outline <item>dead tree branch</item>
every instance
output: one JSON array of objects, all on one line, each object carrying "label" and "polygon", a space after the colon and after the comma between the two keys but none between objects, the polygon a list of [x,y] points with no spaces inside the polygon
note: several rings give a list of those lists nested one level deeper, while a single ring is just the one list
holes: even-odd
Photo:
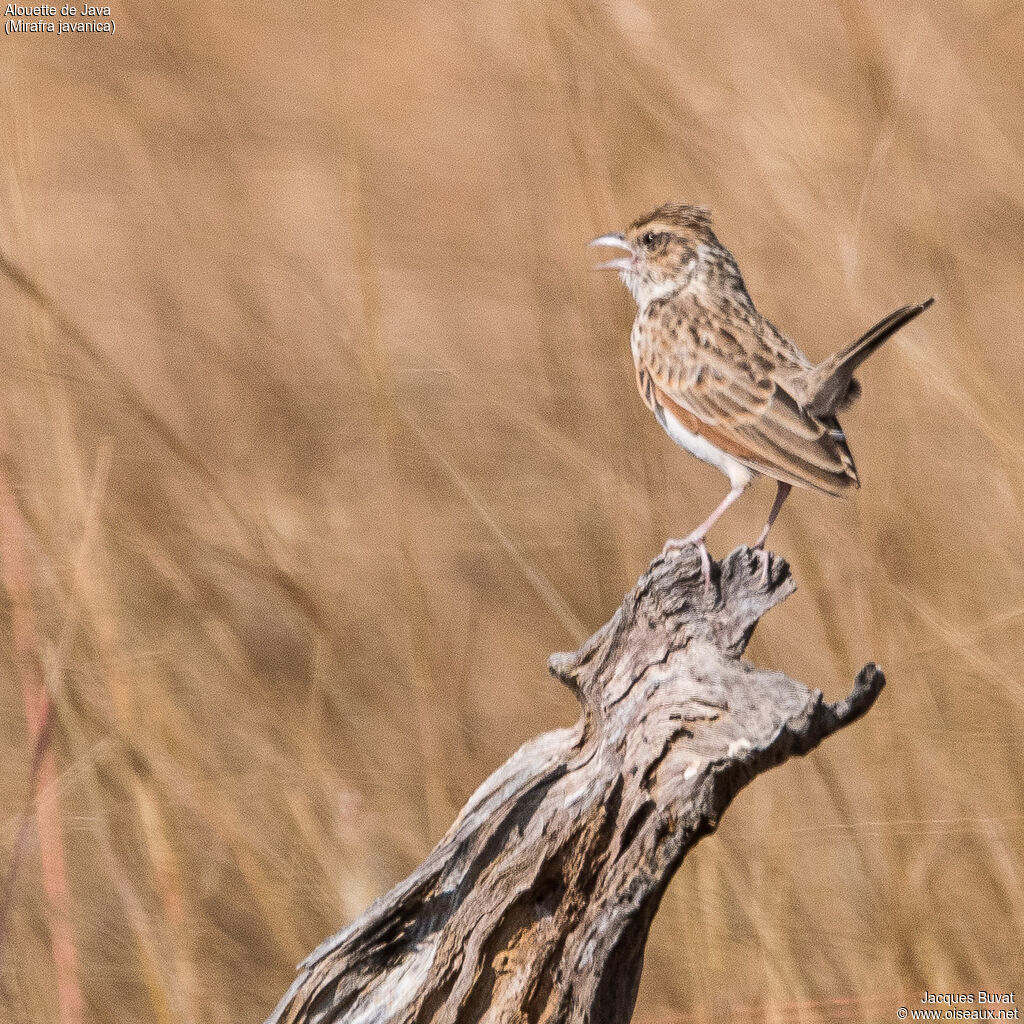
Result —
[{"label": "dead tree branch", "polygon": [[578,697],[584,713],[575,727],[550,732],[529,742],[479,788],[436,848],[411,876],[372,905],[359,919],[313,952],[267,1024],[527,1022],[623,1024],[631,1019],[648,931],[664,890],[689,848],[715,828],[734,795],[756,775],[812,748],[869,710],[885,683],[874,664],[861,669],[850,696],[834,704],[780,673],[763,671],[739,659],[760,617],[796,589],[784,560],[742,547],[715,567],[714,586],[705,586],[695,549],[654,561],[612,619],[575,653],[553,655],[548,666]]}]

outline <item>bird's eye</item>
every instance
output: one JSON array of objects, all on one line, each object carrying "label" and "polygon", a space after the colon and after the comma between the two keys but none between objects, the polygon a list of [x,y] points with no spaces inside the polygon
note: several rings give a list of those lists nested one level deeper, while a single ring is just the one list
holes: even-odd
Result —
[{"label": "bird's eye", "polygon": [[642,245],[646,247],[652,246],[655,240],[655,234],[650,231],[646,231],[642,236],[640,240]]}]

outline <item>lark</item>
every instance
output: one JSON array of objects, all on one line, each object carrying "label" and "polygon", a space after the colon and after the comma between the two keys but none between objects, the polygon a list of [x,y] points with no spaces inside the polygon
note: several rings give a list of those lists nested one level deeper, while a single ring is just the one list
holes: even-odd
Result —
[{"label": "lark", "polygon": [[777,481],[777,492],[765,526],[754,546],[762,547],[792,487],[800,486],[839,496],[861,485],[838,414],[860,395],[861,387],[853,373],[886,341],[933,304],[933,298],[895,310],[850,345],[816,364],[757,310],[748,293],[736,261],[712,231],[710,210],[689,205],[667,204],[635,221],[624,233],[603,235],[589,244],[625,250],[627,254],[598,266],[618,271],[638,306],[630,337],[637,384],[642,399],[675,443],[723,472],[731,484],[728,494],[703,523],[682,540],[669,540],[666,555],[697,544],[706,578],[711,572],[705,537],[721,516],[759,474]]}]

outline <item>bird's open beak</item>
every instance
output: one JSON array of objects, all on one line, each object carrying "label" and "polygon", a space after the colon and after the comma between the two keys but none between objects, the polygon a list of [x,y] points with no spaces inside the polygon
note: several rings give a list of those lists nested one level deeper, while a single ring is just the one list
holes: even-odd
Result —
[{"label": "bird's open beak", "polygon": [[592,269],[599,270],[613,270],[622,271],[631,269],[633,251],[631,246],[621,234],[609,234],[596,238],[588,243],[588,247],[611,247],[625,250],[630,253],[630,257],[621,257],[597,265]]}]

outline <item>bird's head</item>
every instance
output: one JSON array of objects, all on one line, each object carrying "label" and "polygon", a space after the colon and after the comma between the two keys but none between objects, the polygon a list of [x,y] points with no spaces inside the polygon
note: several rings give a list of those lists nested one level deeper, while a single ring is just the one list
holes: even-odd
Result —
[{"label": "bird's head", "polygon": [[616,269],[641,309],[652,301],[700,281],[709,259],[722,249],[711,228],[711,216],[708,208],[669,203],[638,219],[622,233],[605,235],[591,241],[589,246],[606,246],[624,250],[627,254],[598,265],[595,269]]}]

